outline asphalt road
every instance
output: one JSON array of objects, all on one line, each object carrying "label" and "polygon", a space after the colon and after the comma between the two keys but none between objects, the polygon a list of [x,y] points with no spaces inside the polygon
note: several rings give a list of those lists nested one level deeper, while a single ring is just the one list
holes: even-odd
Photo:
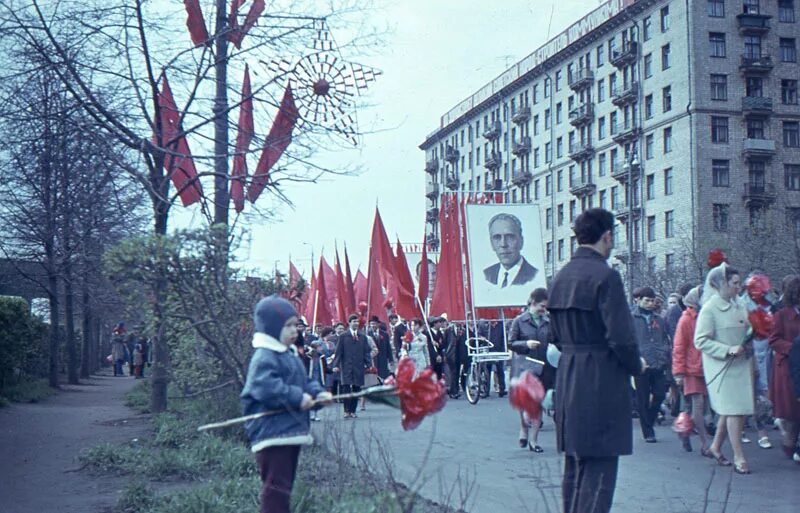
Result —
[{"label": "asphalt road", "polygon": [[[405,432],[401,428],[399,411],[386,406],[369,403],[357,420],[342,420],[341,407],[325,409],[324,422],[316,423],[314,432],[330,444],[330,430],[345,434],[341,448],[355,458],[356,451],[367,451],[374,460],[378,460],[378,444],[390,453],[392,469],[403,482],[411,483],[428,499],[458,504],[458,491],[451,493],[453,486],[470,491],[467,509],[470,513],[533,512],[560,512],[560,484],[562,459],[556,454],[554,424],[547,418],[539,441],[546,452],[539,454],[518,448],[519,415],[509,407],[508,400],[493,396],[472,406],[464,399],[449,401],[444,411],[427,420],[415,431]],[[677,438],[668,426],[657,427],[658,444],[646,444],[639,435],[639,428],[634,419],[634,454],[621,459],[613,512],[619,513],[650,512],[721,512],[776,513],[800,511],[800,465],[786,459],[779,447],[780,435],[778,431],[769,432],[774,448],[765,451],[755,444],[755,432],[749,432],[754,442],[744,446],[753,475],[734,475],[730,468],[719,467],[699,454],[697,438],[693,437],[694,453],[684,453]],[[723,452],[732,460],[732,450],[726,445]]]}]

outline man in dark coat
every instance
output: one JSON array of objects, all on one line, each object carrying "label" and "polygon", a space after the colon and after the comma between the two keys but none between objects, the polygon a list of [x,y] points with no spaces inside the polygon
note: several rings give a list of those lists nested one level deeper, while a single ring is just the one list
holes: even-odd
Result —
[{"label": "man in dark coat", "polygon": [[395,361],[388,334],[385,329],[385,326],[381,326],[380,319],[376,316],[370,317],[369,328],[369,334],[373,339],[378,350],[378,354],[375,358],[375,363],[378,375],[382,380],[387,378],[390,374],[389,364]]},{"label": "man in dark coat", "polygon": [[444,367],[444,346],[445,342],[444,331],[444,326],[447,320],[442,317],[432,317],[427,321],[431,331],[425,333],[428,340],[428,347],[432,370],[436,373],[438,379],[442,379]]},{"label": "man in dark coat", "polygon": [[445,357],[448,369],[449,386],[448,391],[450,398],[457,399],[461,396],[461,391],[466,383],[466,375],[469,365],[468,351],[466,345],[466,332],[462,323],[453,323],[445,330],[445,338],[446,342]]},{"label": "man in dark coat", "polygon": [[577,218],[573,230],[580,245],[571,260],[554,278],[550,291],[549,301],[551,340],[562,353],[556,378],[556,421],[558,450],[565,453],[565,467],[562,485],[563,511],[567,513],[608,512],[612,506],[618,467],[618,456],[632,454],[632,429],[630,375],[640,375],[646,364],[640,357],[634,337],[630,310],[626,302],[623,284],[619,273],[609,267],[606,261],[612,248],[614,216],[604,209],[588,209]]},{"label": "man in dark coat", "polygon": [[403,338],[408,328],[404,323],[400,322],[400,318],[397,314],[393,313],[388,316],[389,320],[389,335],[393,346],[395,359],[399,361],[399,354],[403,344]]},{"label": "man in dark coat", "polygon": [[[362,333],[358,332],[359,318],[354,314],[348,318],[349,329],[340,335],[332,364],[334,373],[338,373],[340,377],[340,388],[342,393],[358,392],[364,384],[365,371],[372,365],[371,350],[367,337]],[[344,404],[345,418],[355,418],[358,399],[345,399]]]}]

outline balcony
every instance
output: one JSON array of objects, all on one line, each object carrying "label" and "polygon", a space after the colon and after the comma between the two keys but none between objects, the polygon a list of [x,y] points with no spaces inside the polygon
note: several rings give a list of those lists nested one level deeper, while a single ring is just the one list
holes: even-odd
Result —
[{"label": "balcony", "polygon": [[530,153],[531,147],[531,141],[530,137],[526,136],[519,139],[521,140],[513,142],[512,153],[515,155],[526,155]]},{"label": "balcony", "polygon": [[758,117],[762,118],[770,116],[773,112],[773,101],[771,98],[763,97],[742,97],[742,109],[744,117]]},{"label": "balcony", "polygon": [[579,162],[591,158],[594,154],[594,149],[590,141],[586,141],[588,142],[583,142],[571,144],[569,148],[569,156],[573,161]]},{"label": "balcony", "polygon": [[628,104],[636,102],[638,98],[639,85],[637,81],[632,81],[628,83],[613,89],[611,93],[611,100],[613,104],[619,107]]},{"label": "balcony", "polygon": [[531,111],[530,106],[526,105],[521,107],[516,108],[512,114],[512,122],[516,124],[521,124],[526,122],[530,119],[531,115]]},{"label": "balcony", "polygon": [[761,160],[770,159],[776,153],[776,145],[774,140],[770,139],[763,139],[745,138],[743,144],[743,157],[748,160]]},{"label": "balcony", "polygon": [[455,191],[459,189],[460,183],[458,179],[455,175],[451,174],[447,176],[447,179],[445,185],[449,190]]},{"label": "balcony", "polygon": [[742,35],[762,35],[768,32],[770,28],[769,20],[772,16],[752,13],[743,13],[737,15],[739,33]]},{"label": "balcony", "polygon": [[426,222],[433,224],[437,223],[439,218],[439,209],[436,207],[435,207],[428,209],[426,212]]},{"label": "balcony", "polygon": [[587,68],[582,68],[575,72],[570,76],[568,85],[572,90],[577,92],[585,88],[591,87],[594,83],[594,74],[592,70]]},{"label": "balcony", "polygon": [[643,209],[640,205],[636,204],[629,208],[626,203],[620,203],[614,210],[614,215],[619,221],[624,223],[630,220],[636,221],[641,218]]},{"label": "balcony", "polygon": [[458,150],[453,147],[448,145],[445,151],[445,160],[450,163],[454,164],[459,160],[460,154]]},{"label": "balcony", "polygon": [[569,113],[569,121],[572,126],[579,127],[585,125],[591,122],[594,118],[593,103],[584,103],[573,109]]},{"label": "balcony", "polygon": [[495,170],[499,168],[502,162],[501,160],[501,156],[500,152],[492,151],[490,155],[487,156],[484,163],[484,167],[491,170]]},{"label": "balcony", "polygon": [[491,122],[490,124],[486,126],[483,133],[483,137],[488,140],[495,140],[499,137],[501,130],[501,126],[500,121],[496,120]]},{"label": "balcony", "polygon": [[621,161],[612,162],[611,173],[610,172],[612,178],[621,183],[626,183],[630,180],[636,180],[640,177],[641,167],[638,161],[634,159],[632,163]]},{"label": "balcony", "polygon": [[637,123],[630,121],[628,122],[624,122],[618,123],[614,126],[614,130],[612,134],[612,139],[618,144],[622,145],[635,140],[639,137],[641,130]]},{"label": "balcony", "polygon": [[516,186],[521,187],[531,183],[533,176],[529,171],[518,171],[514,173],[512,179],[512,183]]},{"label": "balcony", "polygon": [[426,183],[426,191],[425,196],[430,199],[435,199],[439,194],[439,183]]},{"label": "balcony", "polygon": [[774,183],[745,183],[744,188],[743,199],[746,207],[765,207],[775,202],[777,198],[776,189]]},{"label": "balcony", "polygon": [[635,62],[638,57],[638,43],[634,41],[626,41],[621,50],[614,50],[610,59],[610,63],[614,66],[620,69]]},{"label": "balcony", "polygon": [[435,234],[430,234],[426,237],[426,241],[433,251],[437,251],[438,249],[440,240],[439,239]]},{"label": "balcony", "polygon": [[746,54],[741,56],[740,71],[744,73],[759,73],[763,74],[768,73],[773,69],[773,63],[770,55],[765,55],[755,56],[753,55]]},{"label": "balcony", "polygon": [[582,178],[575,181],[570,187],[570,193],[580,198],[594,194],[597,188],[595,184],[589,179],[584,179]]},{"label": "balcony", "polygon": [[433,158],[433,159],[426,161],[425,167],[425,171],[430,174],[435,174],[438,172],[439,164],[438,158]]}]

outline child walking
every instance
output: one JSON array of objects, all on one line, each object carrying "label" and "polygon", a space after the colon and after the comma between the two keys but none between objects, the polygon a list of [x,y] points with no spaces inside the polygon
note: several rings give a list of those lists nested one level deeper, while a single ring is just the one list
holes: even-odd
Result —
[{"label": "child walking", "polygon": [[297,327],[298,315],[289,302],[274,295],[260,300],[255,309],[253,346],[255,350],[250,362],[246,382],[240,396],[244,415],[271,410],[287,411],[249,421],[245,425],[246,433],[254,453],[262,482],[260,513],[289,513],[291,492],[295,476],[301,446],[311,444],[313,440],[310,434],[309,410],[314,406],[314,400],[328,404],[332,397],[318,381],[310,379],[294,345],[298,332]]}]

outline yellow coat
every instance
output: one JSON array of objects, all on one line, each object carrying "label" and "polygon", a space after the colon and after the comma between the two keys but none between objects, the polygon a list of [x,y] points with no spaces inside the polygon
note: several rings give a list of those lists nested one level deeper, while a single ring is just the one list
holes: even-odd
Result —
[{"label": "yellow coat", "polygon": [[698,316],[694,344],[702,353],[704,375],[708,390],[711,407],[720,415],[753,415],[754,409],[753,367],[752,358],[744,353],[734,358],[727,355],[730,348],[744,343],[749,326],[746,308],[737,302],[729,302],[715,295],[702,308]]}]

